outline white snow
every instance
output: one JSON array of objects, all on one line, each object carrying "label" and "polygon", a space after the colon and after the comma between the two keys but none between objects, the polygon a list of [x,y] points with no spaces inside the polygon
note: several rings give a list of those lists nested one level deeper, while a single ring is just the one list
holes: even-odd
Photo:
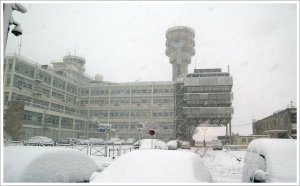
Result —
[{"label": "white snow", "polygon": [[168,150],[146,149],[144,150],[139,150],[128,153],[123,155],[119,157],[113,162],[102,172],[98,174],[93,174],[90,179],[91,183],[153,183],[188,183],[209,182],[213,181],[210,172],[201,159],[197,154],[187,151],[172,151]]},{"label": "white snow", "polygon": [[86,180],[88,181],[92,173],[95,172],[102,171],[104,168],[98,165],[87,155],[75,149],[71,149],[52,147],[23,146],[22,146],[11,146],[3,148],[3,182],[12,182],[16,183],[25,182],[23,183],[32,182],[49,182],[53,183],[58,182],[62,183],[63,182],[82,182]]},{"label": "white snow", "polygon": [[[297,141],[290,139],[258,139],[254,140],[249,144],[245,158],[245,164],[243,168],[243,182],[249,182],[250,177],[255,174],[261,178],[264,178],[266,182],[297,182]],[[256,171],[262,169],[262,171]]]},{"label": "white snow", "polygon": [[195,153],[200,155],[205,164],[209,169],[212,175],[213,182],[216,183],[241,183],[242,177],[242,175],[243,159],[245,155],[245,151],[228,151],[225,149],[216,151],[212,150],[212,147],[206,148],[200,148],[196,149],[193,146],[191,150],[193,151],[195,150]]}]

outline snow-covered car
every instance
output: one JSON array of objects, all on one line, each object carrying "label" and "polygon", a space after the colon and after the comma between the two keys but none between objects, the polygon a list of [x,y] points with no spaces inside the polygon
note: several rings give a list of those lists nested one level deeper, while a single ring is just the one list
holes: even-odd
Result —
[{"label": "snow-covered car", "polygon": [[90,183],[93,184],[117,183],[121,184],[136,183],[144,184],[142,183],[163,183],[161,184],[170,183],[189,183],[212,182],[212,177],[210,172],[198,154],[187,151],[179,151],[157,150],[149,149],[147,150],[140,150],[127,153],[119,157],[100,173],[96,175],[94,174],[90,179]]},{"label": "snow-covered car", "polygon": [[122,145],[123,144],[122,140],[121,140],[118,138],[112,138],[109,140],[107,140],[107,144],[112,145]]},{"label": "snow-covered car", "polygon": [[164,142],[158,139],[144,139],[142,140],[141,141],[139,150],[140,149],[156,149],[167,150],[167,144]]},{"label": "snow-covered car", "polygon": [[89,144],[97,145],[102,144],[106,143],[105,142],[103,139],[99,138],[89,138],[88,142],[89,140]]},{"label": "snow-covered car", "polygon": [[156,144],[156,148],[159,149],[164,150],[168,150],[167,144],[165,142],[158,139]]},{"label": "snow-covered car", "polygon": [[175,140],[172,140],[168,142],[167,143],[168,150],[177,150],[177,144],[178,146],[177,142],[179,141]]},{"label": "snow-covered car", "polygon": [[89,140],[79,139],[78,138],[78,142],[75,144],[80,145],[88,145],[90,143]]},{"label": "snow-covered car", "polygon": [[250,142],[244,160],[244,165],[242,171],[243,176],[242,178],[242,182],[263,182],[268,183],[297,182],[297,141],[292,139],[257,139]]},{"label": "snow-covered car", "polygon": [[77,150],[68,148],[64,148],[50,147],[44,148],[33,146],[9,146],[4,148],[3,149],[3,178],[4,182],[9,183],[79,183],[88,182],[91,175],[95,172],[100,172],[105,169],[100,166],[89,156]]},{"label": "snow-covered car", "polygon": [[222,150],[223,149],[221,140],[212,140],[213,151],[214,150]]},{"label": "snow-covered car", "polygon": [[115,139],[113,142],[114,145],[122,145],[123,144],[122,140],[118,139]]},{"label": "snow-covered car", "polygon": [[55,141],[55,146],[66,146],[78,143],[78,139],[74,138],[68,138],[64,139],[59,139]]},{"label": "snow-covered car", "polygon": [[139,149],[140,146],[142,142],[142,141],[141,139],[139,144],[139,141],[138,141],[133,144],[133,148],[135,149]]},{"label": "snow-covered car", "polygon": [[191,149],[191,146],[189,141],[182,141],[181,146],[182,149]]},{"label": "snow-covered car", "polygon": [[126,142],[126,144],[134,144],[135,140],[135,138],[128,138]]},{"label": "snow-covered car", "polygon": [[50,138],[42,136],[35,136],[28,139],[28,140],[24,142],[24,145],[29,146],[54,146],[54,141]]}]

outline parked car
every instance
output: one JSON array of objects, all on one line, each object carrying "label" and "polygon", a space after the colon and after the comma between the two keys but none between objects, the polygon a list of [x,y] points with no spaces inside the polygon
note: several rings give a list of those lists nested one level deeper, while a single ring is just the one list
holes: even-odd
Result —
[{"label": "parked car", "polygon": [[100,173],[95,174],[89,178],[90,183],[94,185],[106,185],[106,183],[113,184],[128,184],[134,183],[134,185],[144,183],[157,183],[161,184],[165,183],[169,184],[172,183],[176,184],[181,183],[194,183],[199,184],[199,182],[212,182],[212,177],[210,172],[199,155],[188,151],[178,151],[158,150],[148,149],[146,150],[138,150],[127,153],[119,157]]},{"label": "parked car", "polygon": [[163,141],[162,141],[159,139],[157,139],[156,145],[156,149],[167,150],[168,150],[167,144]]},{"label": "parked car", "polygon": [[88,145],[90,143],[89,140],[79,139],[78,138],[78,142],[75,144],[80,145]]},{"label": "parked car", "polygon": [[182,141],[181,140],[177,140],[177,148],[181,148]]},{"label": "parked car", "polygon": [[4,148],[3,149],[3,169],[3,179],[5,183],[10,183],[14,185],[22,183],[28,183],[25,185],[34,185],[31,183],[36,183],[35,185],[44,185],[43,183],[50,183],[45,185],[52,185],[56,183],[64,184],[61,183],[79,183],[81,184],[88,181],[93,172],[101,172],[104,168],[96,163],[91,157],[77,150],[66,148],[52,148],[25,146],[9,146]]},{"label": "parked car", "polygon": [[154,149],[167,150],[167,144],[159,139],[143,139],[141,142],[139,150],[140,149]]},{"label": "parked car", "polygon": [[142,140],[140,140],[140,144],[139,145],[139,141],[138,141],[133,144],[133,148],[135,149],[139,149],[140,146],[142,142]]},{"label": "parked car", "polygon": [[59,139],[55,141],[55,146],[69,146],[67,145],[77,144],[78,143],[78,139],[74,138],[68,138],[64,139]]},{"label": "parked car", "polygon": [[122,140],[121,140],[118,138],[112,138],[109,140],[107,140],[107,144],[110,145],[114,145],[112,144],[116,145],[120,145],[121,144],[122,145],[123,144]]},{"label": "parked car", "polygon": [[222,150],[223,149],[221,140],[212,140],[213,151],[214,150]]},{"label": "parked car", "polygon": [[244,160],[244,165],[242,171],[242,182],[257,182],[274,183],[293,182],[297,182],[297,140],[289,139],[257,139],[250,142],[248,146],[246,154]]},{"label": "parked car", "polygon": [[99,138],[89,138],[88,142],[89,140],[89,144],[97,145],[102,144],[104,144],[105,143],[103,139]]},{"label": "parked car", "polygon": [[126,142],[126,144],[134,144],[135,140],[135,138],[128,138]]},{"label": "parked car", "polygon": [[175,140],[172,140],[168,142],[167,143],[168,150],[177,150],[177,142],[179,141]]},{"label": "parked car", "polygon": [[35,136],[28,139],[28,140],[24,142],[24,145],[31,146],[54,146],[54,141],[50,138],[42,136]]},{"label": "parked car", "polygon": [[182,141],[181,146],[182,149],[191,149],[191,146],[189,141]]}]

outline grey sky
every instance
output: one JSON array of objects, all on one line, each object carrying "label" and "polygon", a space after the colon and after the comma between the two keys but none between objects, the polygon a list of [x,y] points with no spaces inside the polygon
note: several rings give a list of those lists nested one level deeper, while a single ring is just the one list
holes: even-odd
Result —
[{"label": "grey sky", "polygon": [[[181,1],[167,2],[115,2],[110,3],[96,2],[85,3],[81,2],[63,3],[56,2],[32,4],[22,3],[29,11],[25,14],[14,11],[13,18],[20,23],[23,30],[21,54],[25,57],[41,64],[49,64],[51,60],[60,59],[69,52],[74,53],[76,45],[76,54],[86,58],[86,73],[93,77],[97,73],[103,74],[105,81],[119,82],[148,81],[170,81],[172,77],[172,68],[165,53],[165,34],[167,29],[173,26],[189,26],[195,30],[196,53],[189,67],[189,72],[193,72],[196,63],[197,68],[222,68],[222,71],[227,71],[228,64],[234,81],[233,90],[234,97],[233,104],[235,111],[232,122],[232,132],[247,135],[252,133],[251,125],[237,126],[249,123],[254,119],[258,120],[270,115],[275,111],[286,108],[290,101],[297,102],[297,50],[297,7],[295,3],[280,3],[276,2],[258,3],[220,3],[190,2],[186,3]],[[21,37],[16,37],[10,33],[8,39],[6,53],[18,53],[18,47]]]}]

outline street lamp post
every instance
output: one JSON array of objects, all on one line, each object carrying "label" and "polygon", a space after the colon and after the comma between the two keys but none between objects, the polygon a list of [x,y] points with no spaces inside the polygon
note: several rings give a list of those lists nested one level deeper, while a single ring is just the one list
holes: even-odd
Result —
[{"label": "street lamp post", "polygon": [[204,142],[203,140],[204,147],[206,147],[205,138],[205,131],[208,129],[204,129],[200,128],[204,131]]},{"label": "street lamp post", "polygon": [[139,131],[139,144],[138,142],[140,148],[140,141],[141,135],[140,135],[142,127],[143,129],[143,124],[141,123],[140,122],[137,126],[137,127]]},{"label": "street lamp post", "polygon": [[16,36],[22,35],[22,30],[19,23],[13,19],[12,14],[13,11],[16,10],[22,13],[26,13],[27,11],[27,9],[25,7],[18,3],[7,3],[3,4],[3,28],[4,26],[3,32],[4,40],[3,45],[4,43],[4,49],[3,53],[5,54],[6,47],[8,35],[8,33],[10,29],[10,25],[15,25],[14,30],[13,28],[12,33]]}]

